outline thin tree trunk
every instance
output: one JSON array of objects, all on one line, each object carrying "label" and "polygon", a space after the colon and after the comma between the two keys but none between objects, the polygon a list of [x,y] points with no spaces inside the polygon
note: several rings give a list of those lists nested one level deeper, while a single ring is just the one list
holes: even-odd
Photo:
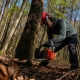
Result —
[{"label": "thin tree trunk", "polygon": [[0,44],[1,44],[0,48],[1,50],[2,45],[3,45],[5,40],[7,37],[7,33],[8,31],[11,18],[11,17],[13,14],[16,2],[18,1],[16,0],[14,3],[14,5],[12,5],[12,10],[10,14],[10,16],[8,16],[6,21],[5,22],[4,29],[2,37]]},{"label": "thin tree trunk", "polygon": [[0,16],[1,14],[0,21],[1,21],[3,14],[2,16],[2,12],[5,6],[4,5],[5,1],[3,0],[2,3],[0,11]]},{"label": "thin tree trunk", "polygon": [[5,6],[4,11],[1,22],[0,23],[0,27],[2,28],[4,22],[7,14],[8,7],[10,0],[6,0],[6,2]]},{"label": "thin tree trunk", "polygon": [[27,59],[27,60],[26,66],[29,67],[27,66],[31,67],[32,65],[31,60],[32,62],[34,50],[37,34],[38,30],[38,25],[40,24],[41,16],[43,9],[43,0],[32,0],[31,6],[27,21],[24,29],[20,40],[16,49],[16,53],[15,57],[19,58],[20,59]]},{"label": "thin tree trunk", "polygon": [[[4,12],[2,16],[2,19],[0,23],[0,44],[1,42],[2,38],[5,28],[3,25],[4,25],[6,19],[8,7],[10,0],[7,0],[5,4]],[[1,46],[2,45],[0,45],[0,46]]]},{"label": "thin tree trunk", "polygon": [[4,43],[3,48],[2,46],[2,51],[6,51],[7,48],[9,43],[10,43],[10,41],[16,28],[22,16],[24,10],[26,6],[27,0],[23,0],[23,2],[20,13],[13,26],[5,42]]},{"label": "thin tree trunk", "polygon": [[0,6],[0,20],[1,22],[2,15],[2,11],[4,4],[4,0],[3,0],[1,5]]}]

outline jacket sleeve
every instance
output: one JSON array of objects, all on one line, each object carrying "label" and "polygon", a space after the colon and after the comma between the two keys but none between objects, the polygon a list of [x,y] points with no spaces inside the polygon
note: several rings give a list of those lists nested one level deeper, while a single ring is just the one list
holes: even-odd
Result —
[{"label": "jacket sleeve", "polygon": [[59,20],[58,24],[59,28],[59,35],[57,37],[50,39],[54,42],[60,42],[66,38],[66,21],[64,20]]}]

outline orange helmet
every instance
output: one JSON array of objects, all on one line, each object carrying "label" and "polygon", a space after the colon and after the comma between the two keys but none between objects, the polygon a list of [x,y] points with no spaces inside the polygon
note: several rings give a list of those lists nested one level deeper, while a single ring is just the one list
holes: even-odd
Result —
[{"label": "orange helmet", "polygon": [[50,17],[48,16],[50,16],[47,12],[43,12],[42,15],[41,24],[44,23],[45,19],[46,21],[46,16]]}]

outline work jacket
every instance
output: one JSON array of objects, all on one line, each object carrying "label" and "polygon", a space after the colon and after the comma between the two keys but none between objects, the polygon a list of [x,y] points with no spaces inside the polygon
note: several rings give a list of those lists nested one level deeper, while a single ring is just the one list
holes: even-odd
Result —
[{"label": "work jacket", "polygon": [[[75,36],[77,37],[77,32],[75,28],[68,22],[64,19],[55,19],[57,18],[53,19],[53,21],[54,23],[52,28],[48,28],[47,31],[49,41],[50,39],[54,42],[59,42],[63,41],[66,37],[70,37],[74,35]],[[54,36],[55,34],[56,35],[59,35],[55,37]],[[54,34],[54,35],[53,35],[53,34]]]}]

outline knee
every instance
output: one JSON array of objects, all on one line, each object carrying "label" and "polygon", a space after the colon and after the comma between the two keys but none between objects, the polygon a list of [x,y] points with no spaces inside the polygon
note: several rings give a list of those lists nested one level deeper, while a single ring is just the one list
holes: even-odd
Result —
[{"label": "knee", "polygon": [[68,47],[68,49],[75,50],[76,48],[75,44],[69,44]]},{"label": "knee", "polygon": [[69,44],[68,47],[70,53],[76,53],[76,48],[75,44]]}]

